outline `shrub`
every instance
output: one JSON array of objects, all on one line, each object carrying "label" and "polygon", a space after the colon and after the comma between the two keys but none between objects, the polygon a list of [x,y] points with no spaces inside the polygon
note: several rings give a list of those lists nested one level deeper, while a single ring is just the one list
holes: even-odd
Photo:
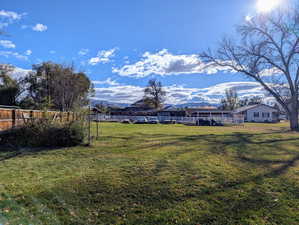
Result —
[{"label": "shrub", "polygon": [[50,121],[52,120],[44,119],[42,120],[34,120],[27,123],[22,127],[10,130],[10,131],[5,133],[0,136],[0,144],[17,146],[22,147],[66,147],[78,145],[83,143],[86,135],[86,130],[84,127],[83,122],[77,121],[66,123],[61,123]]}]

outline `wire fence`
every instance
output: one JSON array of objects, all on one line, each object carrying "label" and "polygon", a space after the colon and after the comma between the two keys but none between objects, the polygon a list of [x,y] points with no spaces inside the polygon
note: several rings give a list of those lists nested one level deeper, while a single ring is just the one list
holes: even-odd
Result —
[{"label": "wire fence", "polygon": [[226,116],[220,116],[198,117],[185,117],[163,116],[159,116],[155,117],[149,116],[148,117],[144,116],[132,116],[116,115],[95,114],[91,115],[91,121],[121,122],[127,120],[134,122],[132,121],[137,121],[144,120],[144,118],[149,119],[147,120],[155,119],[162,123],[166,121],[173,121],[177,123],[183,123],[181,124],[187,123],[196,124],[199,120],[208,121],[213,121],[224,124],[243,124],[244,122],[244,116],[240,115]]}]

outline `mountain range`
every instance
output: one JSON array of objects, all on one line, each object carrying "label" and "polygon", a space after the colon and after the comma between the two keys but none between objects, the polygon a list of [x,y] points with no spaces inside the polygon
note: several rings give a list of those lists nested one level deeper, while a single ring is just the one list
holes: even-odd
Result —
[{"label": "mountain range", "polygon": [[[216,107],[219,105],[217,104],[213,104],[206,102],[195,103],[189,102],[191,103],[177,104],[176,105],[170,104],[166,104],[166,106],[173,106],[177,108],[195,108],[208,106],[212,106]],[[105,101],[100,100],[96,100],[92,99],[91,101],[91,105],[94,106],[98,104],[102,104],[102,105],[111,107],[124,108],[130,106],[130,104],[121,103]]]}]

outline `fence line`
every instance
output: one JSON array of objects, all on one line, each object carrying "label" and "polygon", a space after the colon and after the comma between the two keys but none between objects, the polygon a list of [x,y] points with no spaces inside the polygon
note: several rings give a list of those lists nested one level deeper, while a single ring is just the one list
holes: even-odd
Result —
[{"label": "fence line", "polygon": [[15,109],[7,108],[0,108],[0,131],[8,130],[16,127],[21,126],[28,120],[32,119],[53,118],[51,119],[59,120],[62,122],[71,121],[77,119],[79,115],[75,113],[71,112],[48,111],[36,110]]},{"label": "fence line", "polygon": [[[196,124],[196,123],[199,119],[204,120],[220,122],[224,124],[240,124],[244,123],[244,118],[245,117],[236,115],[231,117],[224,116],[220,116],[202,117],[181,117],[161,116],[154,117],[156,118],[160,121],[175,121],[178,123],[187,123]],[[125,120],[129,120],[134,121],[139,120],[147,116],[134,116],[116,115],[112,115],[94,114],[96,115],[92,115],[92,120],[103,121],[121,122],[121,121]],[[150,116],[146,118],[149,118],[153,116]]]},{"label": "fence line", "polygon": [[[0,131],[8,130],[18,126],[22,126],[27,120],[34,119],[51,118],[63,122],[72,121],[77,119],[81,116],[79,113],[69,112],[50,111],[34,110],[30,110],[10,108],[0,108]],[[240,124],[244,123],[244,118],[237,115],[232,116],[222,116],[200,117],[179,117],[165,116],[161,116],[155,117],[160,121],[174,121],[178,123],[187,123],[194,124],[200,119],[204,120],[220,122],[224,124]],[[90,119],[100,121],[109,121],[120,122],[124,120],[129,120],[134,121],[139,120],[144,118],[146,116],[133,116],[115,115],[111,115],[96,114],[92,115]]]}]

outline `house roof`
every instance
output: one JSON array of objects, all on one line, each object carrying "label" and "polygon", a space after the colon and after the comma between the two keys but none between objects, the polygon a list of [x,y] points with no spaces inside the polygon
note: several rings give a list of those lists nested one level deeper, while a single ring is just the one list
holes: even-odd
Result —
[{"label": "house roof", "polygon": [[185,111],[185,110],[180,109],[174,106],[167,106],[165,107],[159,111],[170,112]]},{"label": "house roof", "polygon": [[141,99],[137,101],[132,104],[131,103],[131,107],[136,107],[140,105],[144,105],[144,99]]},{"label": "house roof", "polygon": [[256,105],[251,105],[238,108],[239,109],[234,110],[234,113],[239,113],[255,108],[260,106],[264,106],[270,108],[274,110],[278,110],[277,109],[271,106],[264,104],[254,104]]},{"label": "house roof", "polygon": [[201,108],[189,108],[185,110],[190,113],[195,112],[202,112],[204,113],[209,112],[214,113],[212,112],[219,113],[231,113],[232,111],[227,110],[223,110],[212,107],[206,108],[208,107],[205,107]]},{"label": "house roof", "polygon": [[157,111],[156,109],[144,107],[126,107],[126,108],[118,110],[118,111],[129,112],[152,112]]}]

